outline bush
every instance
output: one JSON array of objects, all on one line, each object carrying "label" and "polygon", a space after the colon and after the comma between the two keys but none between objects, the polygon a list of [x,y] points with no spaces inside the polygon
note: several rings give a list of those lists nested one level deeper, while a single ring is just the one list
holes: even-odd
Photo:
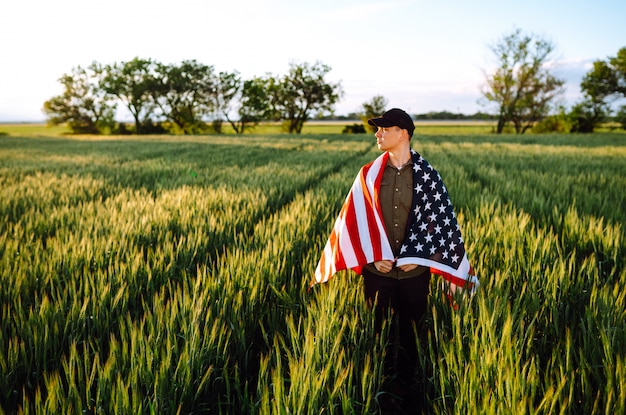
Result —
[{"label": "bush", "polygon": [[626,105],[623,105],[619,110],[616,115],[615,117],[615,121],[619,122],[621,125],[622,129],[626,130]]},{"label": "bush", "polygon": [[161,122],[156,122],[155,124],[152,120],[148,120],[143,123],[142,128],[142,133],[145,134],[166,134],[168,131],[165,125]]},{"label": "bush", "polygon": [[128,127],[125,122],[120,122],[119,124],[118,122],[117,128],[113,131],[115,134],[122,135],[130,135],[134,132],[132,130],[128,128]]},{"label": "bush", "polygon": [[603,103],[595,103],[591,101],[585,101],[575,105],[570,113],[570,119],[571,125],[570,132],[581,133],[589,133],[593,132],[595,128],[606,119],[607,112]]},{"label": "bush", "polygon": [[534,133],[566,133],[570,131],[572,127],[572,123],[570,118],[565,112],[564,108],[561,108],[558,114],[546,117],[533,126],[532,131]]},{"label": "bush", "polygon": [[366,130],[363,124],[354,123],[354,124],[346,126],[342,131],[343,134],[362,134],[366,133]]}]

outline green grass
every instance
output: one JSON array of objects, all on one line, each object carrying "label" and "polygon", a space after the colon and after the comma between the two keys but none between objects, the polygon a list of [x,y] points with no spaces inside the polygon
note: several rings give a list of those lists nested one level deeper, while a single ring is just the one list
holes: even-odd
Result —
[{"label": "green grass", "polygon": [[[361,280],[345,271],[326,284],[307,288],[332,223],[360,166],[379,154],[370,136],[331,134],[253,134],[244,136],[44,137],[13,132],[0,140],[0,413],[311,413],[377,413],[376,399],[384,393],[380,379],[383,345],[373,336],[372,317],[363,303]],[[626,134],[513,136],[417,133],[413,144],[442,174],[458,213],[471,260],[481,279],[481,288],[473,298],[460,298],[457,312],[441,300],[441,285],[434,279],[421,361],[426,373],[430,414],[503,413],[623,413],[626,409],[626,282],[624,236],[626,196]]]}]

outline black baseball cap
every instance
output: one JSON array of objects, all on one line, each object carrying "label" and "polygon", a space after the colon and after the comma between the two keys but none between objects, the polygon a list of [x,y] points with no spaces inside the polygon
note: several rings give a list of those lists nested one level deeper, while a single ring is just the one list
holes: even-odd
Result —
[{"label": "black baseball cap", "polygon": [[406,112],[401,109],[397,108],[393,108],[385,112],[381,117],[377,118],[369,119],[368,124],[372,126],[383,127],[388,127],[397,126],[402,129],[406,129],[411,137],[413,134],[415,127],[414,123],[410,116]]}]

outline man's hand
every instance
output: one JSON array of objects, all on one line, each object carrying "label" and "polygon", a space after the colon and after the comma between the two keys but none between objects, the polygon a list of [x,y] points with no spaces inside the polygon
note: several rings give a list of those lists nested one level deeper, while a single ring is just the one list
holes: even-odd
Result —
[{"label": "man's hand", "polygon": [[399,269],[404,272],[408,272],[414,270],[419,265],[415,264],[406,264],[398,266]]},{"label": "man's hand", "polygon": [[380,260],[382,261],[378,261],[374,262],[374,265],[379,272],[383,273],[387,273],[391,271],[394,262],[390,260]]}]

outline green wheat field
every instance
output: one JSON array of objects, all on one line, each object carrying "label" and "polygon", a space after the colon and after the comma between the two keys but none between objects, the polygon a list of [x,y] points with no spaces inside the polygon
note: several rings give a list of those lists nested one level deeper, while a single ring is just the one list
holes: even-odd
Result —
[{"label": "green wheat field", "polygon": [[[253,134],[244,136],[80,137],[0,136],[0,412],[11,414],[376,414],[385,391],[381,382],[383,342],[373,334],[373,317],[362,301],[362,283],[357,275],[343,271],[328,283],[308,289],[315,266],[338,211],[360,166],[379,155],[372,135],[310,134]],[[614,414],[626,412],[626,247],[626,134],[499,136],[488,134],[428,135],[418,132],[412,144],[442,175],[459,217],[470,258],[482,284],[474,297],[459,297],[456,311],[444,300],[440,281],[433,278],[429,312],[420,357],[425,376],[429,414]]]}]

